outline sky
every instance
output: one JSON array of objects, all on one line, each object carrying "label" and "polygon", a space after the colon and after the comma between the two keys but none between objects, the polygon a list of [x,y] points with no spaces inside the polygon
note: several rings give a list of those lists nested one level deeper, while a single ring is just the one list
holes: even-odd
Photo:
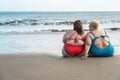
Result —
[{"label": "sky", "polygon": [[0,11],[120,11],[120,0],[0,0]]}]

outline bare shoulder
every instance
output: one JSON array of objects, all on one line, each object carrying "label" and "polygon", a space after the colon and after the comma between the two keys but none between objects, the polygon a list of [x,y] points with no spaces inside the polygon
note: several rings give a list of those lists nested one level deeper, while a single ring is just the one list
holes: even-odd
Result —
[{"label": "bare shoulder", "polygon": [[76,34],[78,33],[74,30],[70,30],[66,31],[67,32],[63,35],[66,37],[69,37],[74,34]]},{"label": "bare shoulder", "polygon": [[93,37],[89,31],[86,35],[86,38],[88,38],[92,39]]},{"label": "bare shoulder", "polygon": [[91,33],[89,32],[85,35],[89,37],[91,36]]}]

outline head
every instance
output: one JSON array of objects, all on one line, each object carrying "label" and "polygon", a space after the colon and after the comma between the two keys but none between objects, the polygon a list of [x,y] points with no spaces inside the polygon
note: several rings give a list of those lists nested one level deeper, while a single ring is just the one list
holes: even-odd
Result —
[{"label": "head", "polygon": [[99,22],[97,21],[91,21],[89,25],[89,30],[91,31],[95,30],[99,28]]},{"label": "head", "polygon": [[83,32],[82,21],[80,20],[76,20],[74,23],[74,30],[79,34],[83,34]]}]

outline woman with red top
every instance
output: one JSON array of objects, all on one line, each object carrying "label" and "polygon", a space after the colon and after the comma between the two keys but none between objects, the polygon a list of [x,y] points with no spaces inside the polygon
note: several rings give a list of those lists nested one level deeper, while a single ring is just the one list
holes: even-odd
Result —
[{"label": "woman with red top", "polygon": [[80,56],[84,50],[85,37],[86,35],[83,29],[81,20],[78,20],[74,22],[74,26],[73,30],[70,30],[65,33],[63,37],[63,40],[64,46],[62,50],[63,57],[69,57]]}]

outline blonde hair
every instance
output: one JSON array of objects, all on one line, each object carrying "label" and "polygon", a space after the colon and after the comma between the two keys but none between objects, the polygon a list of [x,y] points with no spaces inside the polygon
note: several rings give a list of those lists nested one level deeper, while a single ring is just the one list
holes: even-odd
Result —
[{"label": "blonde hair", "polygon": [[90,26],[94,28],[95,29],[97,29],[99,25],[99,22],[95,20],[90,22]]}]

